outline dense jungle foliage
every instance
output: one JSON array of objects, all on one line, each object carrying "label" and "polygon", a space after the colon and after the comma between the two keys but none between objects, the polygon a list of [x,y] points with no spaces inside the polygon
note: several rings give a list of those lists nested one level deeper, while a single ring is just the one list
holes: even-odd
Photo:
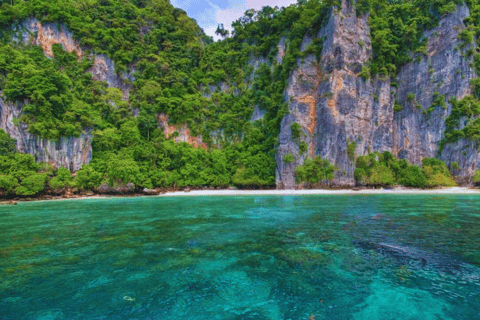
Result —
[{"label": "dense jungle foliage", "polygon": [[[72,186],[87,190],[107,183],[112,187],[132,183],[138,188],[201,186],[271,187],[275,185],[277,139],[281,121],[288,111],[288,102],[283,97],[290,73],[296,68],[298,60],[310,54],[320,58],[324,40],[315,36],[327,22],[331,10],[338,10],[341,5],[339,0],[299,0],[297,4],[282,8],[265,7],[259,11],[249,10],[232,25],[233,31],[229,38],[225,30],[218,30],[226,38],[216,43],[183,11],[174,7],[166,0],[48,0],[0,1],[0,87],[3,99],[15,103],[22,103],[23,115],[15,121],[17,125],[26,125],[30,133],[52,140],[89,133],[93,135],[93,159],[72,177],[63,169],[54,170],[46,165],[35,165],[32,157],[12,152],[10,139],[0,136],[0,155],[5,165],[1,171],[2,189],[9,193],[28,195],[38,193],[41,185],[56,189]],[[394,75],[398,67],[414,58],[408,53],[423,54],[426,43],[422,32],[435,26],[443,15],[454,10],[458,1],[440,0],[361,0],[348,3],[357,7],[359,15],[370,13],[373,54],[372,61],[361,69],[365,77],[376,74],[384,76]],[[75,52],[68,53],[59,45],[53,45],[54,58],[47,58],[40,47],[13,40],[26,30],[22,22],[32,18],[71,30],[84,51],[80,59]],[[109,56],[115,63],[117,73],[131,89],[127,99],[124,91],[92,78],[93,54]],[[172,137],[167,138],[157,122],[160,113],[167,115],[171,125],[187,125],[192,136],[201,135],[207,147],[197,149],[185,143],[175,143]],[[308,183],[331,179],[334,167],[320,158],[307,160],[297,171],[298,181]],[[480,8],[474,0],[469,0],[472,13],[470,33],[464,35],[467,42],[479,32],[475,21],[479,21]],[[360,168],[366,172],[359,181],[374,185],[378,175],[383,176],[373,164]],[[282,64],[276,61],[277,45],[283,37],[286,45]],[[17,157],[24,158],[25,168],[13,169],[7,165]],[[255,122],[250,121],[256,106],[266,115]],[[300,48],[305,35],[314,40],[303,52]],[[393,171],[394,181],[398,182],[397,172]]]},{"label": "dense jungle foliage", "polygon": [[443,161],[433,158],[424,158],[422,161],[422,167],[411,165],[406,159],[398,159],[388,151],[381,153],[377,152],[371,153],[365,156],[361,156],[356,159],[356,168],[354,173],[357,184],[377,187],[380,186],[387,186],[400,185],[408,187],[423,188],[429,188],[447,186],[455,186],[456,184],[452,178],[452,174]]},{"label": "dense jungle foliage", "polygon": [[426,47],[428,38],[424,37],[424,32],[437,26],[441,17],[456,10],[458,4],[464,3],[460,0],[415,0],[409,1],[401,0],[397,1],[379,0],[360,0],[356,3],[358,16],[369,12],[369,22],[371,30],[371,35],[373,54],[370,64],[364,72],[369,72],[385,76],[391,75],[395,75],[401,66],[413,60],[413,55],[426,55]]}]

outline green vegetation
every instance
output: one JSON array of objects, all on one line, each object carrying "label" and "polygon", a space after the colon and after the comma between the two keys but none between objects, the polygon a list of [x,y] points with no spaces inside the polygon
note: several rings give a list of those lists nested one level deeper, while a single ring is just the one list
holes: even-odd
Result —
[{"label": "green vegetation", "polygon": [[478,187],[480,184],[480,169],[478,170],[477,170],[472,178],[472,180]]},{"label": "green vegetation", "polygon": [[459,170],[460,168],[459,162],[457,161],[455,161],[450,164],[451,168],[452,171]]},{"label": "green vegetation", "polygon": [[16,152],[16,141],[7,134],[5,132],[3,129],[0,129],[0,155],[4,156],[9,155],[10,155]]},{"label": "green vegetation", "polygon": [[370,72],[370,68],[367,66],[362,66],[361,72],[359,73],[359,77],[364,78],[362,79],[366,80],[370,79],[371,75]]},{"label": "green vegetation", "polygon": [[330,183],[334,178],[334,172],[338,169],[333,165],[329,161],[318,156],[313,159],[306,159],[303,165],[299,166],[295,169],[295,177],[297,183],[305,183],[309,186],[313,186],[317,185],[321,183]]},{"label": "green vegetation", "polygon": [[95,124],[101,125],[100,110],[101,106],[96,104],[101,102],[100,94],[104,92],[100,83],[91,80],[91,75],[83,73],[91,65],[86,59],[79,65],[75,54],[68,54],[58,45],[53,47],[56,59],[48,59],[39,46],[28,46],[20,50],[8,45],[2,45],[0,49],[0,75],[4,78],[3,95],[10,102],[23,101],[29,101],[23,107],[23,115],[19,120],[29,125],[30,132],[52,140],[56,140],[64,136],[80,136],[84,129],[91,127]]},{"label": "green vegetation", "polygon": [[355,160],[356,145],[356,141],[351,141],[347,139],[347,155],[350,160],[353,161]]},{"label": "green vegetation", "polygon": [[429,188],[445,186],[454,186],[457,184],[451,179],[451,174],[443,161],[433,158],[423,158],[421,168],[415,165],[411,165],[407,160],[402,159],[398,160],[394,155],[387,151],[382,153],[375,152],[365,156],[358,157],[356,162],[355,177],[357,184],[377,187],[384,186],[402,185],[408,187],[425,188]]},{"label": "green vegetation", "polygon": [[308,151],[308,145],[305,141],[301,141],[299,145],[299,150],[301,154],[303,154]]},{"label": "green vegetation", "polygon": [[[107,184],[112,188],[133,184],[135,188],[198,187],[208,186],[271,187],[275,185],[276,150],[281,122],[289,108],[284,96],[289,77],[303,58],[312,55],[319,61],[322,54],[324,39],[317,37],[319,31],[328,21],[331,11],[341,7],[339,0],[311,0],[281,8],[265,6],[261,11],[249,10],[234,23],[231,37],[222,25],[217,31],[225,39],[215,43],[181,10],[173,7],[168,1],[106,0],[75,1],[71,0],[3,1],[0,8],[0,89],[5,100],[22,105],[23,115],[13,121],[17,125],[24,124],[30,133],[54,141],[67,137],[79,137],[87,133],[93,134],[93,159],[73,176],[64,168],[54,170],[43,164],[36,164],[33,157],[16,153],[14,141],[0,130],[0,189],[6,193],[30,196],[49,190],[56,192],[75,187],[81,190],[91,190]],[[394,75],[400,66],[411,60],[408,52],[425,53],[424,31],[436,26],[442,16],[455,10],[456,1],[444,0],[387,1],[383,0],[360,0],[356,4],[359,14],[370,13],[373,56],[368,65],[362,66],[359,75],[365,79],[378,75]],[[40,47],[12,41],[16,28],[23,32],[20,22],[34,16],[42,23],[65,24],[82,46],[82,56],[66,52],[61,45],[53,45],[53,58],[47,58]],[[94,64],[93,54],[102,54],[114,60],[117,74],[131,88],[128,99],[122,90],[108,87],[106,82],[94,80],[89,71]],[[306,161],[297,173],[298,181],[312,184],[333,179],[333,166],[320,158]],[[177,143],[173,140],[177,132],[167,139],[158,125],[158,114],[166,114],[170,125],[187,125],[192,136],[201,135],[206,147],[197,149],[185,143]],[[463,117],[464,107],[458,106],[447,127],[446,142],[462,136],[475,137],[474,120],[465,129],[456,130],[456,123]],[[399,181],[399,174],[386,166],[366,172],[365,181],[375,185]],[[473,0],[468,3],[472,11],[471,27],[459,36],[468,44],[479,38],[475,18],[480,18],[480,7]],[[294,123],[289,127],[302,155],[308,151],[301,125]],[[347,154],[351,162],[355,160],[356,141],[347,141]],[[249,121],[256,106],[265,112],[264,118],[253,123]],[[282,39],[286,42],[282,63],[277,63],[278,44]],[[249,60],[256,57],[268,58],[255,71]],[[445,106],[444,96],[437,95],[432,105]],[[306,36],[313,40],[302,53],[301,44]],[[479,97],[480,83],[473,82],[474,92]],[[292,155],[285,155],[285,163],[293,162]],[[475,64],[480,67],[480,59],[475,52]],[[395,113],[403,108],[396,103],[394,107]]]},{"label": "green vegetation", "polygon": [[399,104],[399,103],[395,98],[393,109],[395,113],[399,112],[403,110],[403,106]]},{"label": "green vegetation", "polygon": [[49,186],[55,191],[59,191],[66,188],[70,188],[74,186],[73,179],[71,174],[69,170],[65,168],[59,168],[55,177],[52,178],[49,182]]},{"label": "green vegetation", "polygon": [[423,55],[427,39],[423,36],[423,32],[437,26],[441,17],[456,10],[456,5],[461,1],[443,0],[418,0],[408,1],[402,0],[396,1],[374,0],[359,0],[356,4],[358,16],[370,12],[369,24],[370,22],[373,56],[370,62],[370,70],[373,75],[395,75],[399,68],[412,60],[409,52],[416,52]]},{"label": "green vegetation", "polygon": [[296,140],[303,136],[304,134],[302,130],[302,128],[299,124],[295,122],[290,126],[292,137],[295,141]]},{"label": "green vegetation", "polygon": [[[452,113],[445,119],[446,129],[444,137],[439,145],[439,153],[441,153],[447,143],[453,143],[463,139],[469,139],[475,141],[480,141],[480,118],[477,117],[480,115],[480,78],[475,78],[471,80],[471,84],[473,95],[467,95],[460,101],[453,97],[449,102],[452,106]],[[466,3],[470,10],[470,16],[465,19],[468,29],[464,29],[459,33],[459,37],[463,42],[463,46],[472,43],[474,39],[478,42],[480,35],[480,3],[476,0],[468,0]],[[480,73],[480,53],[477,47],[472,53],[473,57],[473,66],[477,75]]]},{"label": "green vegetation", "polygon": [[288,153],[283,157],[283,159],[284,163],[288,164],[293,163],[295,159],[293,155],[294,154]]},{"label": "green vegetation", "polygon": [[445,94],[441,95],[437,92],[434,92],[433,96],[433,100],[431,105],[430,106],[427,111],[428,113],[429,114],[433,112],[435,108],[440,106],[444,109],[448,108],[447,107],[445,100]]},{"label": "green vegetation", "polygon": [[[439,152],[441,152],[446,144],[455,142],[461,139],[466,138],[476,141],[480,141],[480,118],[476,118],[480,113],[480,101],[472,96],[467,96],[460,100],[453,98],[449,101],[452,106],[452,113],[445,119],[446,128],[444,138],[439,145]],[[464,121],[464,125],[463,129],[456,129],[461,125],[461,121]]]},{"label": "green vegetation", "polygon": [[[51,140],[58,140],[63,137],[78,137],[87,132],[93,133],[93,161],[77,173],[78,188],[88,190],[107,183],[112,187],[133,183],[137,188],[199,186],[275,186],[275,157],[279,127],[287,109],[283,96],[288,79],[298,59],[312,54],[319,60],[324,40],[315,37],[327,20],[332,6],[340,4],[335,1],[304,1],[286,8],[265,7],[259,11],[249,10],[233,24],[234,30],[231,37],[215,43],[181,10],[164,1],[145,1],[127,0],[91,1],[55,0],[47,1],[4,2],[1,7],[0,87],[6,100],[15,103],[23,102],[23,115],[15,122],[26,124],[29,132]],[[14,34],[12,27],[31,16],[43,23],[61,23],[71,30],[84,49],[80,59],[75,52],[65,52],[60,45],[53,45],[54,59],[46,58],[41,48],[11,41]],[[129,99],[125,100],[123,92],[93,79],[89,71],[93,64],[91,53],[107,55],[115,62],[116,71],[132,88]],[[201,134],[207,146],[206,150],[165,139],[156,119],[159,113],[167,114],[170,124],[187,124],[192,136]],[[71,184],[71,180],[62,173],[44,186],[60,191]],[[268,57],[273,65],[263,64],[254,72],[248,62],[251,56]],[[277,43],[283,38],[287,41],[282,64],[276,64]],[[255,105],[266,112],[265,118],[253,124],[249,121]],[[313,39],[304,52],[300,51],[301,42],[306,35]],[[22,189],[22,194],[38,192],[41,183],[32,184],[29,191]],[[134,80],[128,80],[125,76],[129,70],[135,70]],[[218,90],[222,83],[232,89]],[[300,143],[301,152],[306,152],[306,147]],[[214,140],[212,134],[222,132]]]}]

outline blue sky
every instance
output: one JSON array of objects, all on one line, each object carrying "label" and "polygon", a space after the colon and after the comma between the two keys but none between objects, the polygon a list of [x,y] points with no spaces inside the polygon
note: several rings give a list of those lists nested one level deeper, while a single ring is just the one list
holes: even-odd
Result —
[{"label": "blue sky", "polygon": [[230,27],[231,23],[241,17],[246,10],[252,8],[258,10],[267,5],[272,7],[276,6],[280,7],[289,5],[298,1],[296,0],[225,0],[171,0],[171,4],[186,11],[189,16],[197,20],[197,22],[204,30],[209,35],[217,39],[219,38],[214,34],[218,24],[223,23],[226,28],[231,29]]}]

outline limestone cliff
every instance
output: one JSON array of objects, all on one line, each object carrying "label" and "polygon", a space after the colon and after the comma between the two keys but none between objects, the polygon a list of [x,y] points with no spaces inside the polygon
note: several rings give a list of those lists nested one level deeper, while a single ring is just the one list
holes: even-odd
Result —
[{"label": "limestone cliff", "polygon": [[[13,118],[19,118],[22,114],[21,104],[15,105],[0,99],[0,127],[17,140],[17,151],[33,154],[37,161],[49,162],[56,167],[65,167],[75,171],[80,169],[84,163],[89,163],[91,159],[92,149],[91,145],[92,135],[89,130],[78,138],[72,137],[65,137],[58,141],[51,141],[32,135],[26,130],[26,126],[21,124],[17,126],[13,123]],[[46,57],[53,57],[52,44],[61,44],[66,51],[76,53],[79,59],[83,58],[85,52],[69,30],[62,25],[52,24],[42,24],[37,19],[31,18],[13,28],[14,33],[13,40],[19,42],[41,46]],[[93,66],[89,71],[95,80],[104,81],[111,87],[115,87],[121,89],[124,95],[124,99],[128,100],[131,86],[128,82],[134,80],[133,75],[134,69],[131,69],[129,74],[120,76],[116,74],[114,62],[109,58],[103,55],[89,54],[89,58],[93,60]]]},{"label": "limestone cliff", "polygon": [[[372,56],[368,16],[358,16],[350,1],[342,1],[342,9],[337,13],[331,12],[329,21],[317,36],[325,38],[321,59],[318,63],[312,56],[298,62],[298,67],[291,75],[285,98],[290,102],[289,113],[282,121],[277,158],[277,186],[287,188],[295,188],[294,168],[303,163],[305,158],[319,155],[335,164],[339,169],[334,183],[342,185],[354,185],[355,156],[363,155],[375,151],[388,151],[415,164],[420,164],[423,157],[435,157],[445,130],[444,120],[452,110],[448,102],[450,97],[461,98],[470,92],[470,81],[475,75],[471,65],[471,58],[464,57],[458,47],[457,33],[465,27],[463,20],[469,13],[467,6],[458,6],[457,11],[448,15],[441,20],[439,26],[425,34],[428,39],[428,56],[416,57],[415,61],[404,66],[395,80],[377,78],[366,80],[359,76],[362,67]],[[459,175],[471,175],[479,166],[478,144],[467,141],[462,141],[453,145],[447,145],[440,156],[447,164],[458,160],[462,169]],[[303,137],[293,140],[290,125],[296,122],[302,127]],[[431,112],[427,112],[434,99],[444,98],[447,108],[437,107]],[[310,146],[308,152],[301,154],[298,147],[302,140]],[[282,159],[287,153],[293,154],[296,160],[288,165]],[[402,111],[394,112],[393,107],[395,102],[403,107]],[[355,154],[347,154],[348,144]]]},{"label": "limestone cliff", "polygon": [[4,130],[13,138],[17,140],[17,151],[24,153],[29,153],[35,156],[36,162],[46,162],[50,163],[56,167],[64,167],[74,171],[79,170],[84,163],[88,163],[91,160],[92,152],[91,144],[92,136],[89,131],[83,134],[78,138],[74,137],[62,138],[58,141],[50,141],[31,134],[26,129],[26,124],[15,125],[13,119],[20,117],[22,113],[21,106],[8,103],[0,98],[0,128]]}]

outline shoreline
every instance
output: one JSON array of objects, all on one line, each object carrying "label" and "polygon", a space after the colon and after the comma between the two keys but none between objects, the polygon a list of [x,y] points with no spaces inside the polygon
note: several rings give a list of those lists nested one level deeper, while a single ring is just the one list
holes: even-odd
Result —
[{"label": "shoreline", "polygon": [[480,189],[476,189],[465,187],[450,187],[452,188],[432,189],[411,189],[403,188],[381,189],[362,189],[358,190],[348,189],[340,189],[336,190],[328,189],[312,189],[290,190],[194,190],[186,192],[184,191],[168,192],[157,196],[160,197],[198,196],[250,196],[254,195],[258,196],[265,195],[329,195],[370,195],[393,194],[401,195],[406,194],[476,194],[480,195]]},{"label": "shoreline", "polygon": [[356,195],[418,195],[424,194],[439,195],[480,195],[480,189],[465,187],[455,187],[436,189],[413,189],[399,187],[390,189],[308,189],[292,190],[233,190],[229,189],[219,190],[202,190],[180,191],[171,191],[153,195],[143,194],[138,194],[108,195],[103,194],[87,195],[77,195],[73,197],[65,197],[59,196],[46,199],[44,198],[36,198],[12,200],[0,200],[0,205],[14,205],[20,202],[58,201],[72,200],[105,199],[115,198],[164,197],[183,197],[206,196],[291,196],[314,195],[345,195],[349,196]]}]

